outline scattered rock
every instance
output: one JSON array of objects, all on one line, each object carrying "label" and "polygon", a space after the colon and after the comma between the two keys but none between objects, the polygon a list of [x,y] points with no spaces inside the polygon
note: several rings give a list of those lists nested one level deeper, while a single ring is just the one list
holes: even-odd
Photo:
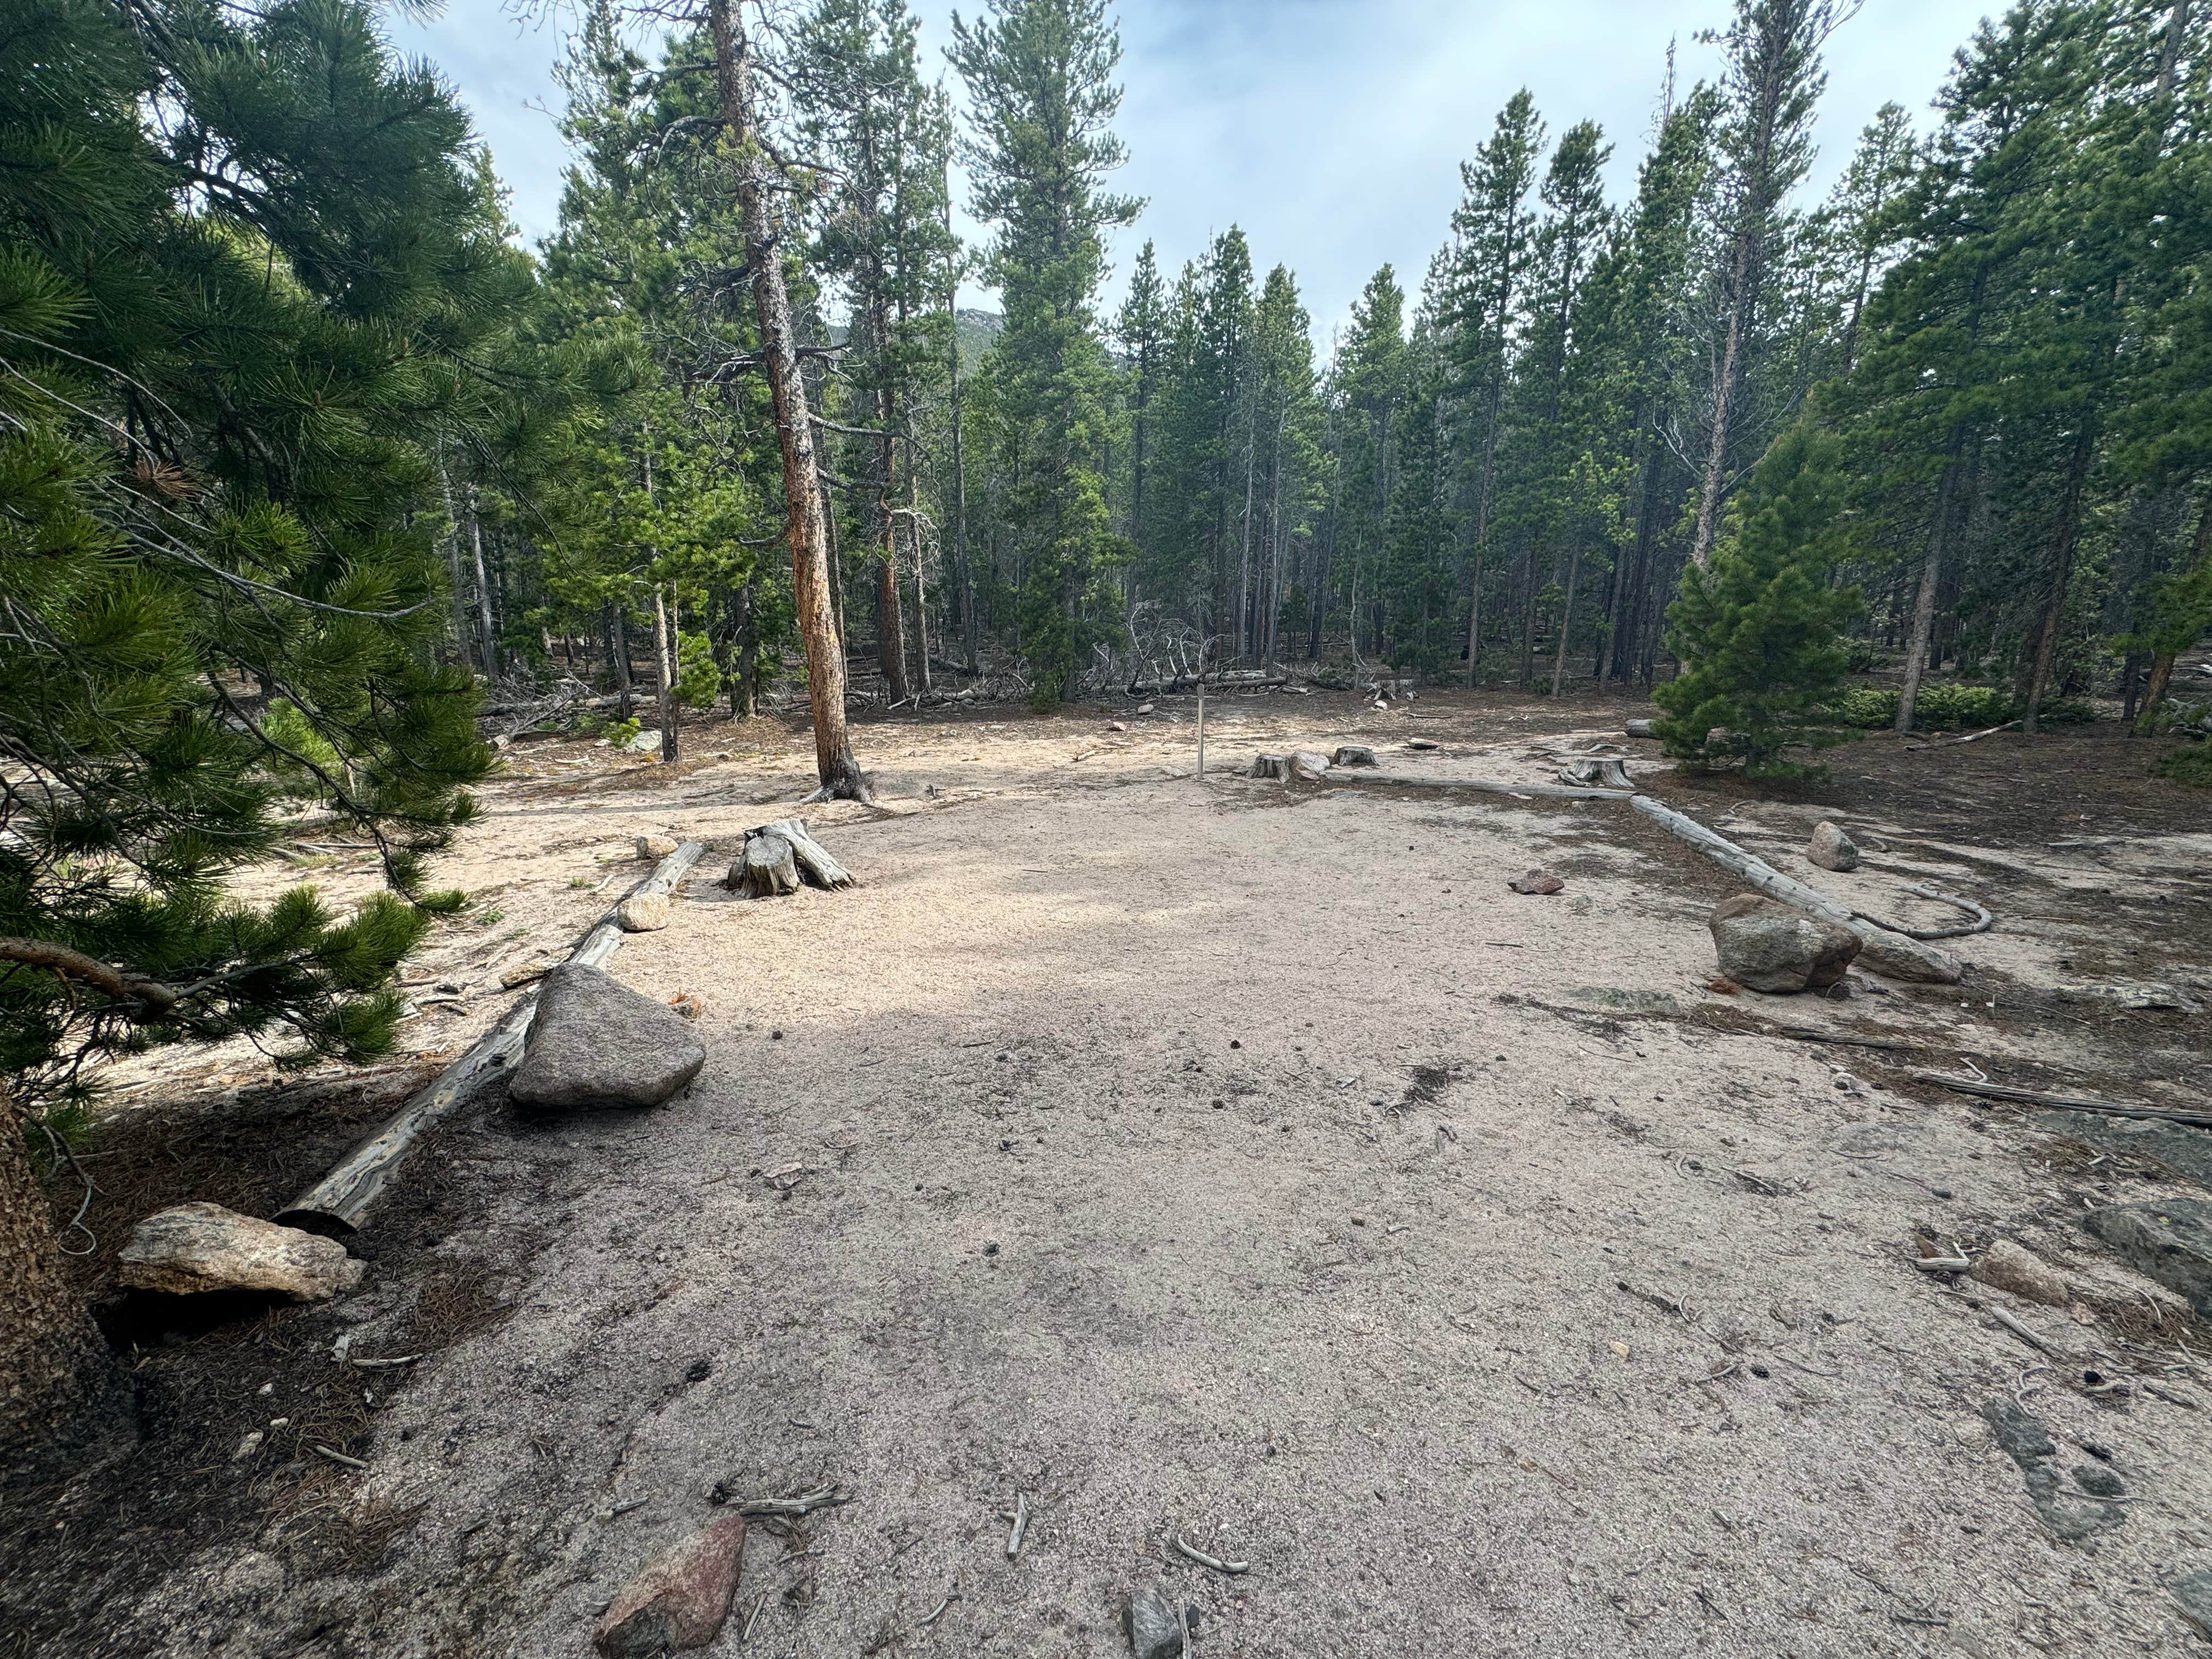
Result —
[{"label": "scattered rock", "polygon": [[707,1051],[688,1022],[665,1004],[621,984],[601,969],[564,963],[547,975],[526,1040],[526,1052],[509,1084],[510,1098],[518,1105],[538,1109],[658,1105],[690,1083],[702,1068]]},{"label": "scattered rock", "polygon": [[2077,1540],[2122,1523],[2127,1516],[2124,1505],[2062,1490],[2055,1460],[2057,1446],[2043,1425],[2007,1395],[1987,1400],[1980,1410],[2000,1446],[2021,1469],[2031,1502],[2053,1534],[2063,1540]]},{"label": "scattered rock", "polygon": [[2125,1495],[2127,1489],[2123,1480],[2110,1469],[2098,1464],[2076,1464],[2072,1472],[2076,1486],[2084,1492],[2098,1497],[2114,1498]]},{"label": "scattered rock", "polygon": [[657,835],[645,835],[635,837],[635,856],[641,860],[659,860],[672,854],[678,848],[678,842],[672,837]]},{"label": "scattered rock", "polygon": [[1372,748],[1363,745],[1340,745],[1335,749],[1331,758],[1331,764],[1340,767],[1376,767],[1378,763]]},{"label": "scattered rock", "polygon": [[1125,723],[1119,721],[1110,721],[1106,728],[1109,732],[1124,732],[1127,729]]},{"label": "scattered rock", "polygon": [[254,1456],[261,1448],[265,1437],[265,1431],[253,1430],[243,1437],[232,1454],[232,1462],[245,1462]]},{"label": "scattered rock", "polygon": [[1405,747],[1413,751],[1432,751],[1440,749],[1440,744],[1434,741],[1424,738],[1412,738],[1406,743]]},{"label": "scattered rock", "polygon": [[2194,1198],[2177,1197],[2157,1201],[2108,1206],[2084,1212],[2081,1224],[2108,1244],[2131,1266],[2186,1298],[2199,1316],[2212,1319],[2212,1203]]},{"label": "scattered rock", "polygon": [[2172,1011],[2191,1014],[2203,1012],[2203,1004],[2179,988],[2162,982],[2123,981],[2100,984],[2062,984],[2054,988],[2057,995],[2069,1000],[2103,1002],[2122,1009],[2144,1011]]},{"label": "scattered rock", "polygon": [[2031,1252],[2009,1239],[1997,1239],[1975,1264],[1970,1275],[1985,1285],[2047,1306],[2064,1307],[2069,1299],[2067,1286],[2062,1276]]},{"label": "scattered rock", "polygon": [[1294,777],[1304,781],[1319,781],[1328,771],[1331,763],[1328,757],[1315,751],[1297,750],[1291,757],[1291,765]]},{"label": "scattered rock", "polygon": [[303,1302],[322,1301],[358,1285],[367,1268],[335,1240],[237,1213],[216,1204],[195,1201],[162,1210],[140,1222],[119,1253],[120,1277],[130,1286],[180,1294],[221,1291],[270,1291]]},{"label": "scattered rock", "polygon": [[671,896],[665,893],[653,892],[631,895],[622,901],[616,910],[616,921],[625,933],[639,933],[662,930],[669,925],[672,908]]},{"label": "scattered rock", "polygon": [[646,754],[659,754],[662,745],[662,732],[657,728],[641,729],[623,747],[629,752]]},{"label": "scattered rock", "polygon": [[1185,1653],[1184,1632],[1179,1609],[1161,1588],[1153,1586],[1132,1593],[1127,1610],[1126,1621],[1134,1659],[1173,1659]]},{"label": "scattered rock", "polygon": [[688,1019],[696,1019],[703,1014],[705,1008],[703,999],[696,993],[689,991],[679,991],[670,1001],[670,1006],[680,1015]]},{"label": "scattered rock", "polygon": [[1931,945],[1863,923],[1856,929],[1862,945],[1856,963],[1860,968],[1893,980],[1919,983],[1957,984],[1963,975],[1964,963],[1955,954]]},{"label": "scattered rock", "polygon": [[1563,879],[1542,869],[1531,868],[1519,876],[1509,879],[1507,885],[1514,892],[1530,895],[1550,895],[1562,891],[1565,884]]},{"label": "scattered rock", "polygon": [[1140,715],[1152,714],[1155,711],[1156,704],[1150,702],[1146,702],[1139,706],[1134,712]]},{"label": "scattered rock", "polygon": [[554,964],[550,958],[541,957],[509,966],[501,973],[499,981],[502,989],[514,989],[544,977]]},{"label": "scattered rock", "polygon": [[1841,828],[1832,821],[1823,821],[1815,826],[1804,854],[1814,866],[1832,871],[1846,872],[1857,869],[1860,863],[1860,854],[1855,843]]},{"label": "scattered rock", "polygon": [[593,1645],[607,1659],[656,1659],[666,1651],[700,1649],[714,1642],[726,1619],[738,1583],[745,1523],[742,1516],[726,1516],[647,1562],[609,1605],[594,1630]]},{"label": "scattered rock", "polygon": [[1575,1000],[1594,1006],[1620,1010],[1627,1012],[1663,1018],[1678,1017],[1681,1012],[1680,1002],[1672,994],[1662,992],[1605,987],[1570,988],[1564,994]]},{"label": "scattered rock", "polygon": [[1824,988],[1838,981],[1860,949],[1859,937],[1846,929],[1756,894],[1741,894],[1717,905],[1709,920],[1723,975],[1741,986],[1761,992],[1784,993]]},{"label": "scattered rock", "polygon": [[2171,1592],[2185,1616],[2208,1638],[2212,1638],[2212,1569],[2205,1569],[2177,1580],[2171,1588]]}]

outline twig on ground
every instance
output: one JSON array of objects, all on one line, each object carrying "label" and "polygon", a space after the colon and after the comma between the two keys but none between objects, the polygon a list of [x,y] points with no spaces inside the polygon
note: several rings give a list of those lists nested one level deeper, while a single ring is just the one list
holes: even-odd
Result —
[{"label": "twig on ground", "polygon": [[2005,1310],[1993,1306],[1988,1310],[1997,1322],[2038,1350],[2055,1358],[2062,1358],[2065,1357],[2061,1352],[2034,1332],[2022,1322]]},{"label": "twig on ground", "polygon": [[422,1357],[419,1353],[386,1358],[366,1358],[348,1356],[348,1362],[357,1368],[390,1368],[405,1366],[417,1362]]},{"label": "twig on ground", "polygon": [[1178,1534],[1174,1538],[1174,1546],[1177,1552],[1187,1559],[1204,1567],[1231,1576],[1241,1575],[1249,1571],[1250,1563],[1218,1559],[1197,1549]]},{"label": "twig on ground", "polygon": [[2197,1403],[2192,1397],[2145,1380],[2141,1385],[2145,1392],[2188,1410],[2198,1410]]},{"label": "twig on ground", "polygon": [[2075,1110],[2100,1115],[2175,1123],[2194,1127],[2212,1128],[2212,1113],[2172,1110],[2034,1091],[1933,1072],[1916,1072],[1910,1074],[1912,1081],[1941,1086],[1959,1093],[2052,1109]]},{"label": "twig on ground", "polygon": [[1017,1558],[1022,1547],[1029,1521],[1029,1508],[1025,1493],[1018,1493],[1017,1508],[1013,1514],[1006,1553],[1010,1560]]},{"label": "twig on ground", "polygon": [[739,1634],[738,1640],[740,1644],[749,1639],[755,1624],[760,1616],[768,1598],[767,1593],[763,1591],[757,1599],[755,1607],[747,1617]]},{"label": "twig on ground", "polygon": [[930,1613],[921,1617],[917,1622],[919,1626],[925,1626],[931,1625],[945,1613],[953,1601],[959,1599],[959,1594],[957,1590],[947,1594]]},{"label": "twig on ground", "polygon": [[331,1448],[322,1444],[315,1444],[311,1448],[313,1451],[331,1461],[357,1470],[366,1470],[369,1466],[366,1462],[341,1453]]},{"label": "twig on ground", "polygon": [[823,1486],[810,1492],[787,1497],[765,1497],[736,1500],[732,1505],[740,1515],[781,1516],[805,1516],[817,1509],[842,1505],[852,1501],[854,1494],[848,1490],[839,1486]]}]

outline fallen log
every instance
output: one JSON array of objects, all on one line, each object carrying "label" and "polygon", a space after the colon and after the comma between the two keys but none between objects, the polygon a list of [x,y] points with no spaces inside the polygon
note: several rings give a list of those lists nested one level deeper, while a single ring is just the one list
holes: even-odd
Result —
[{"label": "fallen log", "polygon": [[[351,1236],[429,1129],[468,1100],[485,1080],[508,1066],[521,1053],[537,1005],[534,993],[521,998],[495,1025],[368,1138],[358,1145],[320,1180],[271,1218],[277,1224],[335,1238]],[[617,918],[622,902],[641,896],[669,894],[704,849],[701,842],[683,843],[618,900],[582,938],[566,959],[570,963],[599,968],[613,957],[626,936]]]},{"label": "fallen log", "polygon": [[1641,801],[1644,798],[1627,791],[1540,783],[1510,782],[1489,780],[1416,776],[1377,771],[1331,769],[1329,781],[1369,786],[1463,791],[1530,798]]},{"label": "fallen log", "polygon": [[1765,895],[1851,931],[1862,940],[1862,964],[1888,976],[1929,982],[1956,983],[1960,977],[1959,963],[1945,953],[1929,951],[1918,941],[1858,915],[1803,883],[1780,872],[1701,823],[1643,793],[1628,797],[1632,808],[1696,848]]},{"label": "fallen log", "polygon": [[2057,1110],[2073,1110],[2100,1115],[2173,1123],[2212,1130],[2212,1114],[2140,1106],[2035,1091],[1933,1072],[1911,1073],[1912,1081],[1936,1085],[1962,1094]]}]

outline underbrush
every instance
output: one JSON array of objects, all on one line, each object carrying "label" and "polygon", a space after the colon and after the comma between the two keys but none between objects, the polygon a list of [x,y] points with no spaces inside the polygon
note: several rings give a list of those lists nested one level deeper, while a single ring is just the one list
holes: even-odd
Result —
[{"label": "underbrush", "polygon": [[[1999,688],[1946,682],[1923,684],[1916,701],[1914,723],[1917,730],[1946,730],[1996,726],[2020,717],[2022,707],[2012,696]],[[1887,729],[1895,724],[1901,696],[1896,688],[1856,687],[1844,691],[1827,706],[1826,715],[1839,725],[1866,730]],[[2078,698],[2047,700],[2038,713],[2039,725],[2084,724],[2096,718],[2092,705]]]}]

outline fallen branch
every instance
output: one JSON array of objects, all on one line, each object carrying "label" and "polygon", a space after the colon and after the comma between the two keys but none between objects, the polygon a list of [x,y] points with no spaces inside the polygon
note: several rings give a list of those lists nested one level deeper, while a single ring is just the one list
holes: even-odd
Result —
[{"label": "fallen branch", "polygon": [[1854,915],[1884,929],[1923,942],[1970,935],[1990,930],[1994,921],[1990,912],[1975,902],[1919,885],[1905,884],[1900,890],[1911,896],[1956,907],[1968,913],[1974,919],[1966,925],[1918,930],[1860,911],[1853,911]]},{"label": "fallen branch", "polygon": [[2054,1358],[2065,1358],[2064,1354],[2033,1331],[2022,1322],[2002,1308],[1990,1306],[1988,1310],[1997,1322],[2036,1349]]},{"label": "fallen branch", "polygon": [[1508,782],[1489,780],[1425,777],[1366,770],[1340,772],[1331,769],[1329,781],[1366,786],[1466,791],[1510,796],[1551,799],[1632,800],[1643,799],[1621,790],[1539,783]]},{"label": "fallen branch", "polygon": [[1007,1559],[1015,1559],[1018,1555],[1024,1538],[1029,1520],[1029,1508],[1025,1494],[1018,1494],[1017,1508],[1012,1516],[1010,1534],[1006,1546]]},{"label": "fallen branch", "polygon": [[356,1470],[366,1470],[369,1466],[366,1462],[341,1453],[325,1445],[315,1444],[311,1449],[326,1459]]},{"label": "fallen branch", "polygon": [[[467,1051],[316,1183],[272,1218],[280,1224],[338,1238],[351,1235],[428,1131],[471,1097],[481,1084],[511,1064],[521,1053],[535,1010],[535,996],[526,996]],[[574,964],[599,967],[612,957],[625,936],[616,918],[618,902],[580,941],[566,960]],[[701,842],[683,843],[623,896],[669,893],[704,849]]]},{"label": "fallen branch", "polygon": [[2033,1106],[2046,1109],[2064,1109],[2149,1121],[2170,1122],[2192,1127],[2212,1128],[2212,1114],[2155,1108],[2045,1092],[1933,1072],[1917,1072],[1911,1074],[1912,1081],[1936,1085],[1963,1094]]},{"label": "fallen branch", "polygon": [[1231,1576],[1241,1575],[1249,1571],[1250,1563],[1218,1559],[1188,1544],[1179,1534],[1173,1540],[1176,1551],[1187,1559],[1204,1567]]},{"label": "fallen branch", "polygon": [[811,1492],[791,1497],[739,1499],[733,1502],[718,1496],[713,1501],[727,1504],[739,1514],[749,1516],[802,1516],[821,1508],[841,1506],[852,1501],[854,1494],[848,1490],[839,1486],[824,1486]]}]

